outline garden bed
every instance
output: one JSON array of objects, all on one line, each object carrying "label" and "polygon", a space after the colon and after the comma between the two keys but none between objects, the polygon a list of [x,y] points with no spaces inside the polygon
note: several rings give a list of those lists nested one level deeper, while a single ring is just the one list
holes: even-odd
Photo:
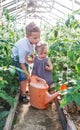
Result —
[{"label": "garden bed", "polygon": [[[22,104],[20,101],[17,106],[17,101],[14,106],[14,108],[11,108],[8,116],[6,120],[5,127],[4,125],[4,130],[21,130],[19,129],[28,130],[53,130],[53,127],[56,130],[63,130],[61,123],[61,121],[59,117],[58,112],[57,110],[54,102],[51,104],[49,104],[48,108],[44,110],[39,110],[32,107],[31,107],[30,103],[26,104]],[[80,130],[80,111],[78,111],[71,105],[70,105],[68,110],[70,117],[70,118],[73,122],[76,127],[77,130]],[[17,100],[19,97],[19,95],[17,95],[16,98]],[[13,126],[12,124],[13,121]],[[15,118],[14,116],[15,114]]]},{"label": "garden bed", "polygon": [[3,127],[6,121],[6,119],[8,115],[10,110],[10,106],[9,103],[6,102],[2,99],[0,99],[0,130],[3,130]]},{"label": "garden bed", "polygon": [[19,93],[15,96],[16,102],[14,103],[14,107],[10,109],[9,115],[8,116],[6,120],[5,127],[4,125],[4,130],[11,130],[11,128],[14,117],[17,106],[19,98]]},{"label": "garden bed", "polygon": [[[76,128],[76,130],[80,130],[80,106],[76,106],[74,102],[70,103],[66,108],[65,106],[65,109],[68,113],[70,117],[70,118],[73,122]],[[72,128],[71,130],[73,130]],[[71,121],[71,123],[72,123],[72,122]],[[74,127],[74,126],[73,125],[73,127]],[[75,130],[75,129],[74,128],[74,130]]]}]

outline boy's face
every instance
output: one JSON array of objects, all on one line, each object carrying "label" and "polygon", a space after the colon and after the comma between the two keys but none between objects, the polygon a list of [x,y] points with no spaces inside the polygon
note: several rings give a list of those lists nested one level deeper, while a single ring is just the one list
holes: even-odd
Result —
[{"label": "boy's face", "polygon": [[40,40],[40,32],[32,32],[31,35],[27,35],[27,37],[31,44],[35,44],[36,45]]}]

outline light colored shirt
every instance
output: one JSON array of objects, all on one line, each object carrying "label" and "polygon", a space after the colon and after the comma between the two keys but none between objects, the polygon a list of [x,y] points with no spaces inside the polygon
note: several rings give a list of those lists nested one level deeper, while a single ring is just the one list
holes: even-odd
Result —
[{"label": "light colored shirt", "polygon": [[33,52],[33,46],[34,45],[30,44],[29,40],[25,37],[25,38],[19,40],[14,46],[12,50],[12,54],[11,57],[16,61],[17,61],[17,57],[18,57],[19,63],[26,63],[25,57],[31,55]]}]

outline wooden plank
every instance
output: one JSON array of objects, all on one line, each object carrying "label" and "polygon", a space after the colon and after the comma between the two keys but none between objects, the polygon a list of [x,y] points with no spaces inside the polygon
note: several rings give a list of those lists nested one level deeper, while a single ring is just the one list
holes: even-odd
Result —
[{"label": "wooden plank", "polygon": [[5,126],[4,126],[3,130],[11,130],[12,125],[15,113],[18,102],[19,98],[19,93],[18,93],[15,98],[16,100],[15,104],[14,102],[14,107],[10,109],[9,115],[8,116],[6,120]]}]

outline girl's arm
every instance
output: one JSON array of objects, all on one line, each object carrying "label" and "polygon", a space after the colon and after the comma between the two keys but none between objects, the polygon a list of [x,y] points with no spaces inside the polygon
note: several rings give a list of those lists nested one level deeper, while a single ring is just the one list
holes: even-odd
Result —
[{"label": "girl's arm", "polygon": [[50,60],[51,59],[48,59],[47,66],[45,68],[46,70],[51,71],[53,68],[53,66]]}]

